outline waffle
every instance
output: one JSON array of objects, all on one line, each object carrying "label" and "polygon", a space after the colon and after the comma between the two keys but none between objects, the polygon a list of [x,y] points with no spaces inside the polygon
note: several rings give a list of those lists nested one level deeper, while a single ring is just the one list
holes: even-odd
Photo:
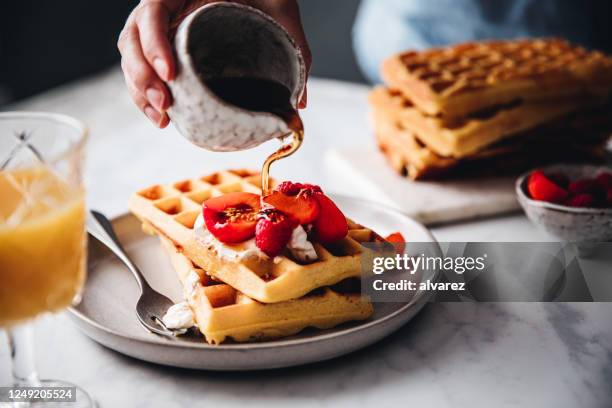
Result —
[{"label": "waffle", "polygon": [[584,101],[562,101],[554,104],[536,103],[515,103],[475,115],[459,119],[450,119],[426,116],[399,92],[382,87],[377,87],[370,93],[369,100],[374,109],[380,111],[386,111],[395,118],[404,128],[409,130],[430,149],[441,156],[459,158],[470,156],[488,146],[516,134],[554,120],[576,110],[585,105]]},{"label": "waffle", "polygon": [[[228,285],[213,279],[207,273],[190,261],[174,243],[165,237],[159,237],[181,282],[185,285],[186,299],[195,316],[196,325],[207,341],[212,344],[219,344],[230,338],[235,341],[240,342],[285,337],[298,333],[307,327],[315,327],[321,329],[331,328],[345,322],[366,319],[373,313],[373,307],[367,299],[362,297],[358,287],[354,287],[352,291],[344,291],[342,286],[321,288],[301,298],[278,303],[268,304],[257,302]],[[192,272],[199,276],[199,282],[191,288],[188,277]]]},{"label": "waffle", "polygon": [[[535,166],[556,161],[602,161],[605,154],[605,142],[612,128],[608,120],[602,124],[597,120],[580,122],[564,121],[535,129],[525,134],[500,142],[461,160],[439,156],[419,141],[412,132],[404,127],[385,112],[373,111],[374,128],[379,147],[395,171],[414,180],[432,179],[444,176],[460,176],[470,174],[489,175],[511,174]],[[580,140],[574,135],[580,135]]]},{"label": "waffle", "polygon": [[308,264],[300,263],[287,251],[273,259],[228,259],[220,255],[213,246],[207,245],[197,237],[194,228],[195,221],[201,211],[201,204],[208,198],[230,192],[241,191],[261,194],[259,174],[249,171],[239,170],[220,172],[196,179],[189,179],[166,185],[159,184],[148,187],[132,195],[129,201],[129,208],[137,217],[171,240],[182,249],[183,253],[197,265],[210,273],[216,278],[230,285],[246,295],[263,303],[274,303],[302,297],[316,288],[333,285],[348,278],[360,276],[362,257],[367,250],[359,243],[383,240],[376,233],[349,220],[349,232],[347,237],[331,245],[313,244],[318,256],[318,260]]},{"label": "waffle", "polygon": [[395,171],[414,180],[429,178],[445,172],[456,165],[458,161],[455,159],[442,157],[434,153],[420,142],[411,131],[405,129],[395,121],[389,120],[374,112],[373,117],[375,132],[378,144],[381,150],[385,155],[389,163]]},{"label": "waffle", "polygon": [[608,96],[612,88],[612,58],[601,53],[574,46],[561,39],[526,39],[520,40],[464,43],[447,48],[441,48],[401,53],[390,58],[383,63],[382,74],[388,86],[399,90],[426,114],[459,117],[491,107],[517,101],[557,100],[584,95]]}]

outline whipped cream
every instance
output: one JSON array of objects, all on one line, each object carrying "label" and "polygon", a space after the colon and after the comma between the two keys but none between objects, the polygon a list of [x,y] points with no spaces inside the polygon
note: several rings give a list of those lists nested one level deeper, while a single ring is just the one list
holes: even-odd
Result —
[{"label": "whipped cream", "polygon": [[302,262],[311,262],[318,259],[318,256],[311,242],[307,238],[307,234],[304,228],[299,224],[293,231],[290,239],[287,245],[288,248],[294,257],[298,260]]},{"label": "whipped cream", "polygon": [[188,303],[188,301],[194,297],[196,289],[201,286],[200,277],[196,272],[191,271],[185,279],[183,287],[183,294],[186,301],[171,306],[163,317],[162,320],[166,328],[176,330],[176,334],[184,334],[190,328],[195,325],[195,319],[193,312]]},{"label": "whipped cream", "polygon": [[161,320],[168,329],[180,330],[184,333],[195,324],[194,320],[194,316],[192,311],[187,302],[182,302],[171,306]]},{"label": "whipped cream", "polygon": [[200,281],[200,277],[195,271],[190,271],[184,281],[183,290],[183,295],[186,300],[190,300],[194,295],[197,288],[201,285]]},{"label": "whipped cream", "polygon": [[236,245],[231,245],[225,244],[220,241],[206,228],[202,214],[199,215],[194,224],[194,230],[196,237],[202,244],[216,252],[218,256],[225,260],[234,261],[239,261],[257,258],[265,260],[270,258],[256,246],[254,238]]}]

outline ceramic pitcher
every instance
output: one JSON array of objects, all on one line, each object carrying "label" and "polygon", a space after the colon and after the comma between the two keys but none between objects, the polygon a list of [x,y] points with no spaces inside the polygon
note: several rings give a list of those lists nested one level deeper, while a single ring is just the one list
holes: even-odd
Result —
[{"label": "ceramic pitcher", "polygon": [[178,27],[174,41],[177,64],[177,77],[168,84],[173,96],[173,104],[168,111],[171,120],[182,135],[196,145],[212,151],[235,151],[251,148],[271,139],[283,136],[290,132],[286,122],[272,113],[249,111],[230,104],[213,93],[206,84],[207,78],[232,77],[248,77],[275,81],[287,87],[290,92],[290,103],[296,107],[304,88],[306,72],[305,65],[299,48],[286,30],[266,14],[254,8],[239,4],[219,2],[202,6],[186,17]]}]

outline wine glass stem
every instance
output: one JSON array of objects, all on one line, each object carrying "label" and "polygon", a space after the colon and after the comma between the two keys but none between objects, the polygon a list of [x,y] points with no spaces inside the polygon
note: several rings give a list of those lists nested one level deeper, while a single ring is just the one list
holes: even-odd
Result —
[{"label": "wine glass stem", "polygon": [[30,325],[21,325],[8,330],[8,337],[11,355],[13,380],[15,385],[32,387],[40,385],[36,367],[35,369],[32,329]]}]

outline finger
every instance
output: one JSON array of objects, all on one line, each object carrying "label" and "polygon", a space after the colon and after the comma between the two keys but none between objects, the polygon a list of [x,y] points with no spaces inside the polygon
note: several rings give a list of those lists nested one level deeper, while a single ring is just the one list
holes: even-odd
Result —
[{"label": "finger", "polygon": [[167,126],[169,121],[168,117],[166,113],[162,113],[156,110],[149,102],[146,97],[139,92],[133,85],[126,81],[128,91],[134,102],[138,107],[149,119],[154,125],[160,128],[163,128]]},{"label": "finger", "polygon": [[147,62],[140,46],[138,33],[135,28],[131,28],[125,35],[125,39],[122,43],[121,48],[122,59],[121,64],[127,82],[131,84],[136,90],[147,98],[150,104],[156,108],[159,112],[163,112],[170,106],[171,100],[170,94],[166,86]]},{"label": "finger", "polygon": [[175,74],[175,65],[170,43],[168,37],[169,10],[162,2],[150,1],[139,6],[135,14],[135,21],[137,26],[143,53],[146,60],[149,64],[156,72],[159,77],[165,81],[169,81],[173,79]]}]

